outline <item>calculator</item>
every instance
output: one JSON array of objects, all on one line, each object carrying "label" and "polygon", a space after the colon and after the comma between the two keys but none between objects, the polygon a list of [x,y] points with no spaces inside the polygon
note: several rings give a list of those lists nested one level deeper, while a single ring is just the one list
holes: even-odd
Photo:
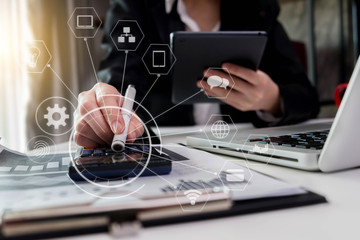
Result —
[{"label": "calculator", "polygon": [[160,151],[156,148],[141,144],[137,145],[136,142],[134,145],[128,144],[124,152],[118,153],[113,151],[110,147],[98,148],[79,148],[74,158],[74,161],[70,164],[68,173],[70,178],[75,181],[83,181],[87,180],[94,181],[109,181],[124,180],[138,176],[166,175],[170,173],[172,168],[172,161],[169,155]]}]

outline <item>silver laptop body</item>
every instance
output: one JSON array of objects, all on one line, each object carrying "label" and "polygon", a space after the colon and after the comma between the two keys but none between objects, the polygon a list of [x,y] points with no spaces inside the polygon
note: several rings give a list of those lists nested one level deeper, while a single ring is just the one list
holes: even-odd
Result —
[{"label": "silver laptop body", "polygon": [[[245,130],[237,131],[233,138],[229,139],[219,139],[210,134],[203,133],[187,137],[187,145],[196,148],[216,153],[234,156],[243,159],[263,162],[312,171],[320,170],[324,172],[336,171],[360,166],[360,65],[360,60],[358,60],[353,72],[350,82],[339,109],[334,120],[325,120],[315,123],[310,122],[290,126]],[[274,137],[286,135],[293,135],[316,131],[330,130],[322,150],[304,149],[295,147],[281,146],[258,142],[250,142],[249,139],[253,139],[259,137]]]}]

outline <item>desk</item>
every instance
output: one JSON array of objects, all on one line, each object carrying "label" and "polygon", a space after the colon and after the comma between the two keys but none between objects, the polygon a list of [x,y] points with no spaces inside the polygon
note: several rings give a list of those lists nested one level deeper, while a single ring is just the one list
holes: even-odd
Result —
[{"label": "desk", "polygon": [[[151,239],[162,240],[182,240],[199,239],[214,240],[237,239],[255,240],[256,239],[285,239],[290,240],[297,239],[301,240],[314,239],[325,239],[329,240],[350,239],[360,239],[359,223],[360,215],[360,168],[336,173],[327,174],[316,172],[309,172],[271,165],[257,163],[251,165],[252,168],[259,171],[279,178],[291,183],[297,184],[317,193],[324,195],[330,203],[274,211],[194,222],[155,227],[143,229],[138,235],[120,239],[139,240]],[[86,235],[71,238],[78,240],[101,240],[114,239],[106,233],[102,234]],[[178,142],[184,143],[186,134],[178,134],[180,135],[163,136],[163,143]],[[240,125],[240,129],[251,128],[250,124]],[[188,127],[187,129],[178,129],[175,131],[182,132],[189,131]],[[236,158],[223,156],[225,158],[236,162]],[[169,134],[175,129],[166,129],[166,133]]]}]

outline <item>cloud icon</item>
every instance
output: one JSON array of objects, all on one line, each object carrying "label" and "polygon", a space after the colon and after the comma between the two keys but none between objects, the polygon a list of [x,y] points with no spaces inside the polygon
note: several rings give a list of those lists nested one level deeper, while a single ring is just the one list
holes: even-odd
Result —
[{"label": "cloud icon", "polygon": [[226,89],[229,85],[229,80],[216,75],[212,75],[214,76],[210,76],[207,80],[207,84],[210,86],[211,90],[215,87],[218,87]]}]

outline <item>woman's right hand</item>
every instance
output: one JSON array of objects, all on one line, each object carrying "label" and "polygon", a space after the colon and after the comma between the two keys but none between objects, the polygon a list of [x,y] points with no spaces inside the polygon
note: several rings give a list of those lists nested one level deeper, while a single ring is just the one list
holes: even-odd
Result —
[{"label": "woman's right hand", "polygon": [[[79,145],[86,147],[96,147],[100,146],[111,145],[114,134],[121,134],[125,129],[123,117],[122,118],[120,106],[122,106],[124,98],[117,90],[115,87],[105,83],[97,83],[91,90],[80,93],[78,100],[79,103],[77,111],[76,124],[76,131],[74,137],[75,142]],[[137,137],[142,136],[144,128],[139,119],[133,116],[130,121],[127,138],[127,142],[134,142]],[[113,108],[101,108],[103,107],[115,107]]]}]

